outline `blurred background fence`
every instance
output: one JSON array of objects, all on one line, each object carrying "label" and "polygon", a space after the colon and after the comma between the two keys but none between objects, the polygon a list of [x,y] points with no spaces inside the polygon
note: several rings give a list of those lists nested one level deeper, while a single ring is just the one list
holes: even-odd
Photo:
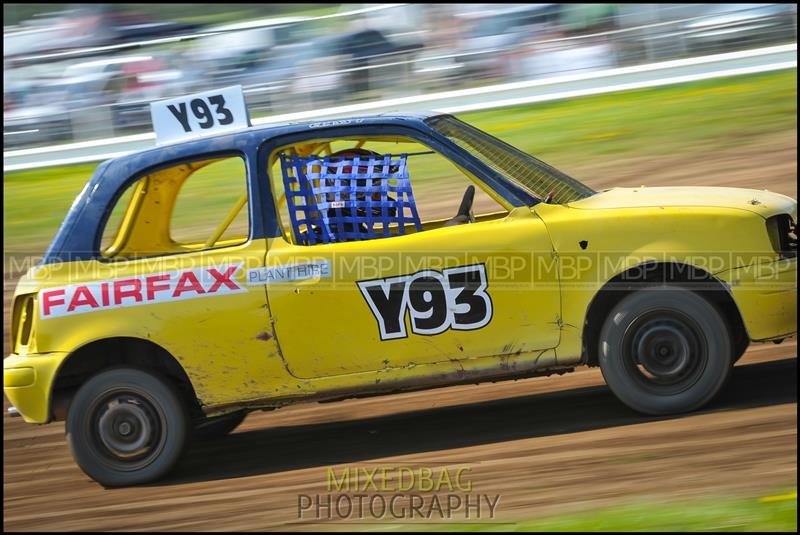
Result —
[{"label": "blurred background fence", "polygon": [[796,42],[796,4],[382,4],[296,5],[282,4],[176,5],[98,4],[94,5],[4,4],[4,42],[4,150],[15,150],[150,132],[149,103],[158,99],[235,84],[243,85],[251,117],[255,118],[348,104],[552,77]]}]

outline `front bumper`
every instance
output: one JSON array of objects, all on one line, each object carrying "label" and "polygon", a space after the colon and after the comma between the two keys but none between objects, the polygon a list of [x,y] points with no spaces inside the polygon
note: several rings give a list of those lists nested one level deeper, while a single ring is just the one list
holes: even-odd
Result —
[{"label": "front bumper", "polygon": [[57,370],[69,353],[47,353],[43,354],[22,355],[12,354],[4,359],[4,394],[26,422],[43,424],[49,422],[51,418],[50,409],[50,401],[52,390],[52,386]]},{"label": "front bumper", "polygon": [[786,337],[797,334],[797,257],[765,263],[761,263],[731,270],[719,274],[719,278],[728,283],[747,330],[749,338],[754,341],[761,341]]}]

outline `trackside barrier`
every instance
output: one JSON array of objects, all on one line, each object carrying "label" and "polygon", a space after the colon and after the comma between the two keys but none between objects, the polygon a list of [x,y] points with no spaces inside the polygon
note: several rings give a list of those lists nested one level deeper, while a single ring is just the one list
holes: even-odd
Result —
[{"label": "trackside barrier", "polygon": [[[254,126],[315,119],[329,119],[366,112],[373,113],[392,111],[424,111],[431,110],[446,113],[456,113],[572,98],[583,96],[659,86],[724,77],[796,68],[797,43],[743,51],[568,75],[467,89],[404,97],[252,119]],[[155,134],[151,132],[137,135],[4,152],[4,172],[105,160],[155,146]]]}]

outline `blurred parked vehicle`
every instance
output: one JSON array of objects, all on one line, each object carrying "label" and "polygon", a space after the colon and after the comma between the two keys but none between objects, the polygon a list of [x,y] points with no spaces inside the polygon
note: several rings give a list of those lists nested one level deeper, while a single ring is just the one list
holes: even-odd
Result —
[{"label": "blurred parked vehicle", "polygon": [[141,12],[129,10],[108,12],[101,18],[98,24],[103,24],[110,29],[109,42],[114,43],[121,43],[179,35],[187,35],[197,32],[202,27],[198,24],[172,21],[158,21]]},{"label": "blurred parked vehicle", "polygon": [[623,7],[617,22],[625,31],[615,36],[614,45],[618,60],[623,65],[631,65],[647,61],[655,61],[718,53],[796,40],[796,4],[687,4],[672,8],[660,6],[654,8],[649,5],[631,5]]},{"label": "blurred parked vehicle", "polygon": [[[247,97],[248,104],[257,109],[265,107],[287,109],[303,103],[297,100],[306,97],[315,105],[323,105],[351,98],[358,98],[367,92],[383,88],[395,78],[386,73],[396,73],[402,69],[409,69],[414,55],[424,46],[418,41],[398,43],[391,40],[378,30],[364,30],[355,32],[343,33],[321,37],[308,42],[276,46],[270,49],[265,59],[255,59],[236,74],[241,77],[240,82],[252,88]],[[236,77],[216,79],[228,85],[237,81]],[[402,65],[378,66],[398,62]]]},{"label": "blurred parked vehicle", "polygon": [[299,41],[295,37],[294,26],[305,19],[302,17],[281,17],[210,27],[205,30],[209,34],[195,40],[186,54],[185,60],[190,63],[197,86],[193,89],[199,89],[202,84],[239,83],[263,62],[267,59],[270,49],[276,46],[288,45]]},{"label": "blurred parked vehicle", "polygon": [[703,18],[687,23],[683,28],[687,53],[702,53],[723,52],[762,44],[796,39],[795,24],[793,18],[796,8],[794,4],[710,4],[706,6]]},{"label": "blurred parked vehicle", "polygon": [[[369,67],[392,62],[408,61],[424,46],[419,41],[400,43],[389,40],[381,31],[371,29],[328,36],[317,40],[311,45],[314,58],[338,58],[337,67],[345,72],[343,78],[344,86],[340,89],[347,93],[356,96],[363,92],[375,89],[383,83],[382,77],[387,71],[383,68],[368,69]],[[393,65],[390,72],[396,72],[399,67]]]},{"label": "blurred parked vehicle", "polygon": [[80,45],[84,42],[83,33],[80,27],[80,19],[70,16],[75,12],[70,10],[45,14],[45,16],[35,17],[7,31],[4,28],[3,41],[3,60],[31,54],[43,53],[51,50],[67,48]]},{"label": "blurred parked vehicle", "polygon": [[12,95],[17,95],[16,104],[4,112],[4,140],[7,146],[19,146],[25,144],[37,144],[114,135],[115,131],[150,124],[149,103],[168,94],[173,84],[183,76],[179,70],[171,68],[164,57],[156,55],[137,55],[78,62],[67,66],[59,78],[40,79],[27,83],[16,81]]},{"label": "blurred parked vehicle", "polygon": [[151,122],[149,102],[185,91],[187,81],[182,70],[176,68],[170,58],[163,56],[149,56],[137,61],[124,63],[119,74],[121,78],[117,102],[112,105],[112,118],[115,132],[140,129]]},{"label": "blurred parked vehicle", "polygon": [[4,113],[4,148],[9,149],[29,147],[71,138],[71,127],[69,115],[63,106],[58,103],[62,97],[53,90],[53,86],[45,83],[41,84],[32,83],[24,85],[19,85],[14,89],[4,93],[5,100]]},{"label": "blurred parked vehicle", "polygon": [[561,8],[559,4],[529,4],[527,5],[504,5],[492,6],[485,10],[462,12],[458,16],[468,28],[461,40],[461,45],[456,51],[464,68],[464,75],[471,78],[496,78],[512,75],[512,61],[509,53],[542,29],[557,23]]},{"label": "blurred parked vehicle", "polygon": [[8,32],[4,31],[4,58],[24,59],[28,55],[42,54],[93,47],[113,45],[195,33],[201,29],[201,25],[191,23],[171,21],[160,21],[145,13],[127,8],[121,10],[110,4],[80,4],[77,8],[59,11],[35,18]]}]

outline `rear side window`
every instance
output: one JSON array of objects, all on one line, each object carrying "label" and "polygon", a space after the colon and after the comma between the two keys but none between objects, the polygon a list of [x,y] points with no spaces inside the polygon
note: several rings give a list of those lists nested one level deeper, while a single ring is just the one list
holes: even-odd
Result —
[{"label": "rear side window", "polygon": [[123,194],[114,206],[105,226],[101,241],[101,251],[105,251],[112,245],[115,238],[119,235],[124,215],[130,206],[134,191],[144,180],[140,180],[133,185],[127,188]]},{"label": "rear side window", "polygon": [[192,173],[179,190],[173,211],[170,226],[171,237],[176,243],[187,244],[205,243],[239,204],[244,204],[238,210],[220,237],[221,241],[246,239],[248,235],[248,219],[246,171],[244,161],[236,156],[213,162]]},{"label": "rear side window", "polygon": [[123,193],[113,208],[104,229],[101,240],[101,253],[105,258],[122,259],[141,258],[165,254],[212,249],[247,242],[249,235],[249,208],[245,160],[237,156],[228,156],[183,163],[156,171],[137,180]]}]

